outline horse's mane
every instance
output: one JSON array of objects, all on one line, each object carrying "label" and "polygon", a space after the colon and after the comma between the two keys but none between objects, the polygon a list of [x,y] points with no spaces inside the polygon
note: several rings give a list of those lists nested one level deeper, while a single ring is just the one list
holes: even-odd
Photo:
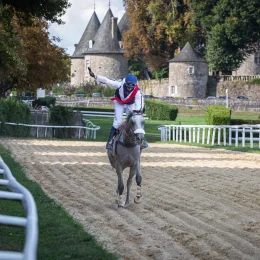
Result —
[{"label": "horse's mane", "polygon": [[126,120],[128,122],[132,116],[133,114],[133,112],[130,112],[127,117]]}]

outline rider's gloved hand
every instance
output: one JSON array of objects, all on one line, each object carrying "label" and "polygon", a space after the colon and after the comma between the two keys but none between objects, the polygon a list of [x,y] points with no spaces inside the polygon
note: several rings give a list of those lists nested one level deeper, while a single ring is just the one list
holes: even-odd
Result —
[{"label": "rider's gloved hand", "polygon": [[89,73],[90,76],[94,78],[95,78],[95,74],[92,72],[90,67],[88,67]]}]

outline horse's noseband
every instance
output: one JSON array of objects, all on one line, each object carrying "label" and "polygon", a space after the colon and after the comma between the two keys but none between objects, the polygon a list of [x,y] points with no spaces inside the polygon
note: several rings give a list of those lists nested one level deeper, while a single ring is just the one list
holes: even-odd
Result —
[{"label": "horse's noseband", "polygon": [[145,134],[145,131],[142,129],[136,129],[134,132],[134,134]]}]

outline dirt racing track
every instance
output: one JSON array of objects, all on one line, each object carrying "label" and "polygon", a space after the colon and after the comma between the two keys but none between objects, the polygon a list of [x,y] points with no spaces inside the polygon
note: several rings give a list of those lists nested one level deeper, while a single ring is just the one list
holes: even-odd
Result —
[{"label": "dirt racing track", "polygon": [[[260,259],[260,155],[227,151],[218,149],[208,149],[166,144],[152,144],[143,152],[141,161],[143,202],[139,205],[134,204],[136,185],[133,181],[130,205],[127,209],[118,209],[115,203],[117,178],[116,174],[109,164],[104,147],[105,143],[94,142],[39,140],[1,139],[0,143],[12,151],[13,157],[22,164],[28,177],[38,182],[49,196],[53,197],[63,205],[70,213],[76,219],[107,248],[112,251],[122,259],[137,260],[146,259],[187,260],[198,259],[216,259],[253,260]],[[124,176],[126,181],[128,170]]]}]

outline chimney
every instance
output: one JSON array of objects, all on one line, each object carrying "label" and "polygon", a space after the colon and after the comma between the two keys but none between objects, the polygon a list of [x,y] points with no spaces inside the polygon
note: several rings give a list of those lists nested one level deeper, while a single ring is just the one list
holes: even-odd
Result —
[{"label": "chimney", "polygon": [[117,22],[118,18],[117,17],[113,17],[111,18],[112,20],[111,32],[112,34],[112,39],[117,39]]},{"label": "chimney", "polygon": [[180,53],[181,52],[181,48],[179,47],[178,46],[178,51],[176,52]]}]

